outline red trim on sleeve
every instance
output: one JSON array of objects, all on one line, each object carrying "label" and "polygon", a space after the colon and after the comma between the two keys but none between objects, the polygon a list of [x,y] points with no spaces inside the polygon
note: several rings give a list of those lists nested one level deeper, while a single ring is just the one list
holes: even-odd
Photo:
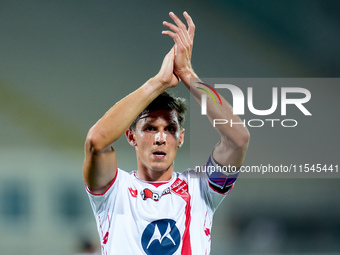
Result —
[{"label": "red trim on sleeve", "polygon": [[84,180],[85,187],[88,193],[92,194],[90,195],[100,196],[104,195],[112,186],[114,183],[117,177],[118,172],[118,168],[117,168],[115,176],[109,187],[102,193],[101,194],[97,194],[90,191],[85,181]]}]

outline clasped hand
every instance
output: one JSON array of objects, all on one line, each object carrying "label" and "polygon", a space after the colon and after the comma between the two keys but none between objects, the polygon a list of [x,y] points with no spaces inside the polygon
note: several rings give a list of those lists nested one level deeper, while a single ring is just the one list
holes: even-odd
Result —
[{"label": "clasped hand", "polygon": [[171,17],[175,24],[168,22],[164,21],[163,25],[169,28],[171,30],[162,31],[162,34],[171,37],[174,41],[174,45],[164,59],[160,70],[156,77],[161,83],[169,87],[173,87],[177,85],[180,80],[187,75],[193,72],[191,64],[191,58],[192,54],[193,42],[195,31],[195,26],[189,14],[186,12],[183,14],[186,20],[188,27],[172,12],[170,12],[169,15]]}]

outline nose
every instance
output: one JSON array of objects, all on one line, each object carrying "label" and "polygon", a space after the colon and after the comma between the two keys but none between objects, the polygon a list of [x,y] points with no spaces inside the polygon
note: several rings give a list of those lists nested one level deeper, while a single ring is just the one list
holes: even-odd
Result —
[{"label": "nose", "polygon": [[166,135],[163,131],[159,131],[156,135],[155,133],[155,143],[156,145],[160,145],[165,144],[166,140]]}]

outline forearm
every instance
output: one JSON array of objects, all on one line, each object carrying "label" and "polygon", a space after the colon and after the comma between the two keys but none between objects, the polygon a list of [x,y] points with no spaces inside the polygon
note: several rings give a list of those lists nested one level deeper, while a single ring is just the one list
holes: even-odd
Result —
[{"label": "forearm", "polygon": [[167,88],[176,86],[178,83],[178,79],[173,73],[174,50],[172,49],[164,58],[161,68],[158,73],[139,88],[121,100],[108,110],[100,120],[89,130],[85,144],[85,158],[83,170],[84,177],[87,184],[90,189],[101,194],[113,180],[116,173],[117,165],[117,161],[115,151],[110,145],[122,136],[139,114],[159,95]]},{"label": "forearm", "polygon": [[[185,25],[175,14],[171,12],[170,15],[175,24],[167,22],[163,22],[164,26],[168,27],[172,31],[163,31],[162,33],[172,38],[175,43],[175,53],[174,71],[190,91],[197,101],[201,104],[202,96],[206,92],[202,89],[205,85],[199,83],[200,81],[198,77],[193,70],[191,63],[191,57],[193,45],[193,41],[195,32],[195,26],[189,14],[185,12],[183,13],[188,25],[188,30]],[[221,164],[232,164],[236,166],[242,164],[248,144],[249,138],[249,133],[246,127],[240,123],[237,125],[215,125],[215,127],[221,136],[221,141],[215,147],[213,154],[214,158]],[[228,102],[222,97],[219,95],[222,101],[215,104],[211,97],[206,97],[207,116],[211,123],[213,123],[215,119],[226,119],[234,123],[241,122],[240,118],[233,114],[232,108]]]},{"label": "forearm", "polygon": [[155,93],[157,95],[157,86],[150,80],[135,91],[121,100],[109,109],[99,121],[89,130],[85,144],[85,158],[83,170],[84,178],[90,190],[99,194],[103,193],[109,186],[116,175],[117,161],[115,152],[110,145],[118,139],[128,128],[135,118],[145,107],[148,101],[152,99]]},{"label": "forearm", "polygon": [[91,141],[91,145],[95,151],[102,151],[124,134],[134,120],[142,111],[149,104],[160,94],[165,90],[165,86],[160,83],[157,79],[151,78],[139,88],[118,102],[107,111],[104,115],[89,131],[87,139]]},{"label": "forearm", "polygon": [[[212,98],[208,96],[206,98],[207,108],[207,117],[213,125],[214,119],[225,119],[229,122],[236,123],[240,124],[231,125],[214,125],[221,137],[221,141],[215,148],[216,155],[217,154],[223,155],[223,151],[227,151],[228,155],[233,159],[229,162],[233,164],[237,164],[242,163],[248,144],[250,135],[247,128],[242,124],[242,120],[238,116],[233,114],[232,108],[228,101],[219,94],[220,101],[216,99],[217,104],[216,105]],[[199,88],[209,89],[205,86],[200,83],[201,81],[192,69],[179,74],[179,76],[184,84],[189,89],[191,93],[199,103],[201,106],[202,94],[206,94],[206,92]],[[218,160],[217,158],[214,159]]]}]

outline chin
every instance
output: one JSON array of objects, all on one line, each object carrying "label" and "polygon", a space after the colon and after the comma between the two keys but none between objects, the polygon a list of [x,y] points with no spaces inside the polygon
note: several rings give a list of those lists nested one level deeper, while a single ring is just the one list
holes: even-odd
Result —
[{"label": "chin", "polygon": [[162,165],[164,166],[160,165],[157,165],[151,166],[151,169],[154,171],[159,172],[166,171],[173,165],[171,164],[169,165]]}]

